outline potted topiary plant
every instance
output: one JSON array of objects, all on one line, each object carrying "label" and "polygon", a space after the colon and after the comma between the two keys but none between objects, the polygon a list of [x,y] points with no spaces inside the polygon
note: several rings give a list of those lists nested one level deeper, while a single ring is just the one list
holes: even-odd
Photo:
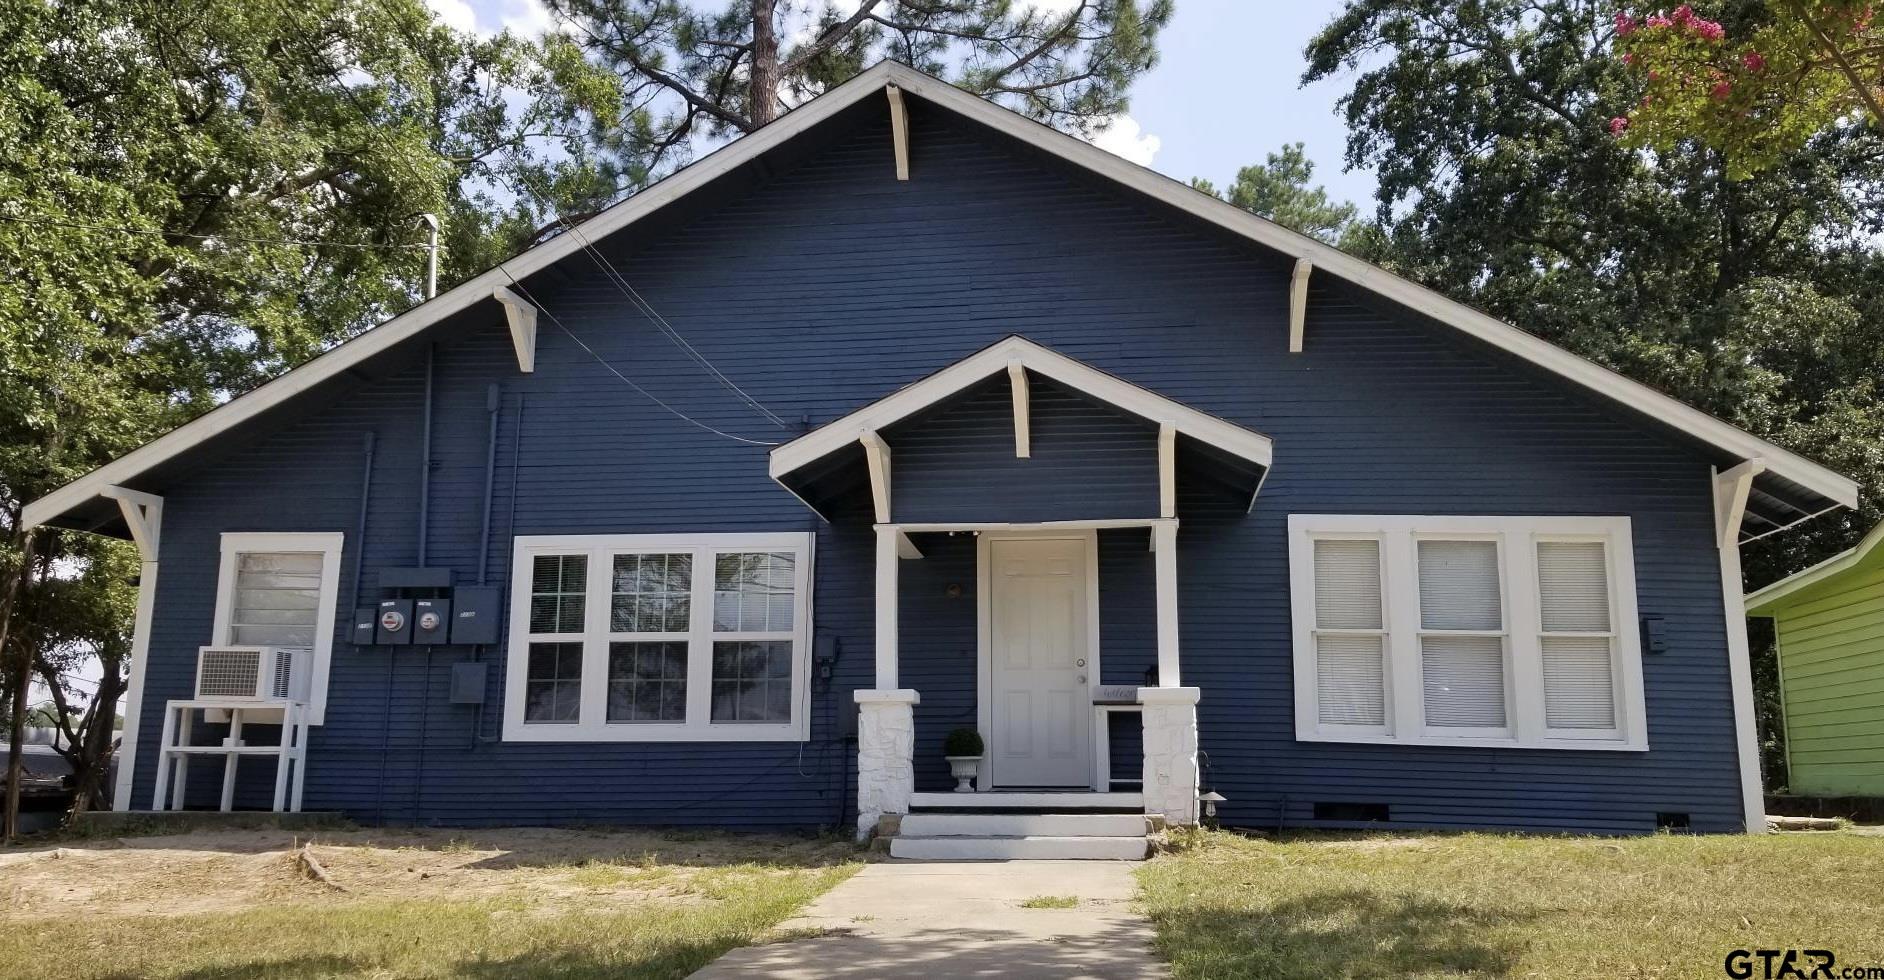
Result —
[{"label": "potted topiary plant", "polygon": [[951,774],[957,781],[956,792],[973,792],[972,780],[977,776],[980,762],[985,750],[983,740],[974,728],[962,727],[950,732],[944,741],[945,756],[950,765]]}]

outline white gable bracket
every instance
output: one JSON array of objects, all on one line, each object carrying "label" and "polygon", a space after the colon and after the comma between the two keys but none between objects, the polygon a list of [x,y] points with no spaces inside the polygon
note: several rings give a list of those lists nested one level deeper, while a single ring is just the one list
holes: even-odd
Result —
[{"label": "white gable bracket", "polygon": [[101,489],[100,496],[118,501],[129,531],[144,563],[158,562],[163,500],[160,496],[119,486],[112,486]]},{"label": "white gable bracket", "polygon": [[879,524],[887,524],[891,521],[890,474],[890,458],[889,449],[874,429],[866,429],[859,435],[859,441],[864,448],[871,486],[875,520]]},{"label": "white gable bracket", "polygon": [[1722,547],[1737,543],[1753,479],[1766,470],[1762,459],[1753,459],[1714,475],[1714,487],[1717,546]]},{"label": "white gable bracket", "polygon": [[1313,264],[1308,258],[1297,259],[1293,272],[1290,291],[1289,345],[1290,353],[1299,353],[1303,351],[1305,328],[1305,318],[1309,279],[1313,269]]},{"label": "white gable bracket", "polygon": [[1017,361],[1008,364],[1014,419],[1015,449],[1016,458],[1030,458],[1030,433],[1029,392],[1025,366]]},{"label": "white gable bracket", "polygon": [[536,342],[537,308],[506,286],[497,286],[493,292],[492,297],[504,305],[509,328],[515,349],[520,371],[524,373],[533,373]]},{"label": "white gable bracket", "polygon": [[909,181],[908,124],[902,89],[894,85],[888,85],[885,90],[889,102],[896,173],[897,181]]}]

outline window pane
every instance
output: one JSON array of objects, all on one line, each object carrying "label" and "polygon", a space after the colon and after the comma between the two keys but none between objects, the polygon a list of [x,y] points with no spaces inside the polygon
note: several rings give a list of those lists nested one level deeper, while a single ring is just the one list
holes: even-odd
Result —
[{"label": "window pane", "polygon": [[615,556],[613,560],[610,629],[615,632],[686,632],[690,628],[692,557],[688,554],[630,554]]},{"label": "window pane", "polygon": [[1501,630],[1503,626],[1497,544],[1489,541],[1419,541],[1417,545],[1422,627],[1429,629],[1469,630]]},{"label": "window pane", "polygon": [[531,633],[581,633],[584,627],[587,557],[583,555],[540,555],[534,557],[529,629]]},{"label": "window pane", "polygon": [[311,649],[317,625],[324,555],[317,552],[248,552],[236,556],[234,592],[230,626],[231,641],[239,644]]},{"label": "window pane", "polygon": [[772,632],[787,631],[793,628],[793,586],[795,559],[792,554],[728,553],[715,557],[714,629],[721,632]]},{"label": "window pane", "polygon": [[1539,542],[1537,546],[1538,572],[1542,624],[1545,631],[1572,631],[1605,632],[1610,630],[1607,568],[1604,543],[1600,542]]},{"label": "window pane", "polygon": [[782,723],[790,721],[792,646],[790,641],[741,641],[713,643],[711,718],[713,722],[759,722]]},{"label": "window pane", "polygon": [[1323,635],[1317,638],[1317,671],[1319,718],[1323,724],[1379,726],[1385,724],[1382,636]]},{"label": "window pane", "polygon": [[1379,542],[1369,540],[1331,540],[1314,541],[1316,621],[1319,628],[1378,629],[1382,627]]},{"label": "window pane", "polygon": [[687,644],[683,642],[659,642],[655,643],[611,643],[610,648],[607,720],[611,722],[685,722],[685,692],[687,669]]},{"label": "window pane", "polygon": [[1611,642],[1608,638],[1552,637],[1542,639],[1542,661],[1546,719],[1546,726],[1553,729],[1610,730],[1616,728]]},{"label": "window pane", "polygon": [[578,721],[579,711],[582,657],[582,645],[578,643],[533,643],[529,645],[527,661],[524,722],[529,723],[574,723]]},{"label": "window pane", "polygon": [[1506,724],[1503,639],[1498,637],[1430,636],[1422,638],[1424,694],[1426,725],[1436,727],[1504,728]]}]

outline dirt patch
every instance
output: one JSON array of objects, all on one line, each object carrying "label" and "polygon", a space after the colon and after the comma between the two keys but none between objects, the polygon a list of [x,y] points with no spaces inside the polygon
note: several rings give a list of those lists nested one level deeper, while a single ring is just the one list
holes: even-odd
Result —
[{"label": "dirt patch", "polygon": [[[574,903],[591,910],[651,901],[705,901],[700,890],[720,867],[757,865],[757,873],[838,863],[853,853],[841,840],[634,831],[513,828],[488,831],[403,830],[294,832],[268,829],[205,831],[176,836],[106,839],[59,847],[0,853],[0,919],[73,915],[157,916],[235,911],[267,904],[356,902],[366,900],[507,900],[551,913]],[[309,880],[297,869],[292,855],[307,843],[338,889]]]}]

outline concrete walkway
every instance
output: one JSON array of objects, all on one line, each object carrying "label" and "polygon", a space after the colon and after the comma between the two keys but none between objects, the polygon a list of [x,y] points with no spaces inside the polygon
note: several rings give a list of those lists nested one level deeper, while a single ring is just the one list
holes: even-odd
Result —
[{"label": "concrete walkway", "polygon": [[[732,980],[736,978],[944,978],[967,977],[1081,978],[1163,978],[1169,973],[1151,949],[1152,927],[1130,907],[1136,887],[1131,863],[1079,861],[1013,861],[978,863],[891,862],[869,865],[782,925],[780,931],[821,930],[815,937],[733,950],[693,976],[693,980]],[[1020,903],[1036,896],[1077,896],[1079,905],[1069,909],[1027,909]]]}]

